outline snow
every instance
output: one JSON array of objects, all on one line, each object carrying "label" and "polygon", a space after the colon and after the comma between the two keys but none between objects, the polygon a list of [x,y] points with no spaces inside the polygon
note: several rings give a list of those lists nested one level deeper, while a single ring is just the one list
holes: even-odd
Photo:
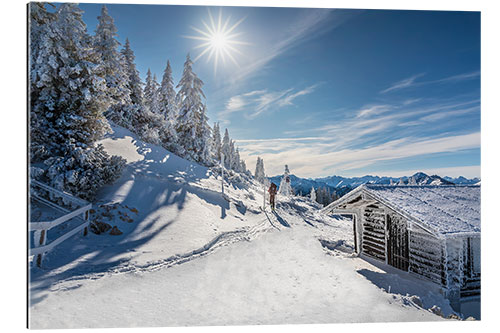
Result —
[{"label": "snow", "polygon": [[46,255],[42,269],[30,268],[30,328],[56,328],[271,324],[409,321],[443,320],[428,309],[435,305],[439,306],[445,315],[452,313],[448,303],[435,286],[379,264],[372,263],[353,254],[352,224],[347,220],[327,216],[320,213],[321,206],[306,198],[277,196],[276,212],[262,212],[262,186],[254,181],[239,180],[224,184],[228,201],[220,195],[220,178],[209,169],[180,158],[160,147],[142,142],[128,130],[113,125],[114,132],[101,141],[107,151],[127,159],[127,166],[120,180],[99,191],[93,217],[116,226],[124,233],[118,236],[90,234],[86,237],[74,236]]},{"label": "snow", "polygon": [[451,236],[466,233],[479,233],[481,229],[480,226],[480,187],[464,185],[458,186],[393,186],[365,185],[367,191],[383,201],[389,203],[396,208],[405,212],[410,216],[414,217],[440,234],[446,236]]}]

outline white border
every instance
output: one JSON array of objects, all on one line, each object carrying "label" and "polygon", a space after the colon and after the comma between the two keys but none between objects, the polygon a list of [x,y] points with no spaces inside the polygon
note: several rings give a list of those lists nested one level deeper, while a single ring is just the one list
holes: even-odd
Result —
[{"label": "white border", "polygon": [[[496,283],[498,276],[498,250],[493,246],[497,241],[494,235],[498,235],[498,217],[494,213],[496,200],[493,189],[498,187],[499,168],[497,163],[499,122],[497,117],[500,110],[498,100],[499,90],[497,80],[500,76],[497,62],[500,58],[498,36],[499,27],[498,1],[476,0],[461,1],[423,0],[418,1],[374,0],[281,0],[247,0],[229,1],[225,0],[149,1],[106,0],[102,1],[81,1],[97,3],[177,4],[190,5],[210,5],[343,8],[451,10],[481,11],[482,25],[482,129],[482,199],[483,243],[482,259],[483,273],[482,322],[439,323],[351,324],[225,327],[149,328],[149,331],[157,330],[178,332],[231,332],[278,331],[295,332],[305,330],[320,332],[330,332],[336,330],[390,332],[395,331],[416,332],[442,330],[461,332],[476,330],[493,330],[499,301]],[[2,299],[2,324],[9,332],[25,330],[26,321],[26,220],[19,220],[18,213],[26,211],[26,22],[26,3],[22,1],[2,3],[1,17],[2,45],[2,92],[1,153],[1,175],[6,184],[2,191],[2,238],[1,247],[2,284],[4,292]],[[120,332],[126,329],[94,329],[87,332]],[[127,331],[138,332],[144,329],[127,329]],[[56,330],[63,333],[67,330]]]}]

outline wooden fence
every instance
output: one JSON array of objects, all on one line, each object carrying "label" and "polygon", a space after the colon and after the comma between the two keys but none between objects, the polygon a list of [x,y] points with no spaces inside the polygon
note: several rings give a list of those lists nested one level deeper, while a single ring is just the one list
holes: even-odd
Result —
[{"label": "wooden fence", "polygon": [[[36,256],[36,265],[40,268],[43,254],[50,251],[56,246],[79,232],[83,231],[83,235],[86,236],[88,232],[89,222],[89,211],[93,206],[84,200],[75,197],[67,193],[60,191],[38,181],[34,180],[30,180],[30,196],[31,198],[65,214],[51,221],[29,222],[29,232],[34,231],[34,242],[30,247],[29,256]],[[81,224],[47,244],[46,245],[47,234],[51,229],[71,219],[81,220]]]}]

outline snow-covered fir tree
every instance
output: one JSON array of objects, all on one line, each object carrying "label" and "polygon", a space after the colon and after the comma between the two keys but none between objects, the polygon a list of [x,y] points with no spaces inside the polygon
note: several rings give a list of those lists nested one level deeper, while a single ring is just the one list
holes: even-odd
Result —
[{"label": "snow-covered fir tree", "polygon": [[220,163],[221,159],[221,154],[222,144],[221,140],[219,123],[215,122],[213,127],[212,136],[212,150],[216,163]]},{"label": "snow-covered fir tree", "polygon": [[127,82],[128,89],[130,90],[130,97],[133,104],[137,106],[143,106],[143,91],[142,86],[143,84],[140,78],[139,73],[136,67],[135,62],[135,57],[134,53],[131,48],[129,40],[127,37],[124,47],[121,51],[124,60],[125,70],[128,77]]},{"label": "snow-covered fir tree", "polygon": [[30,99],[30,151],[31,159],[41,159],[49,156],[50,152],[46,148],[47,143],[50,138],[50,133],[46,130],[50,125],[49,121],[46,116],[46,107],[39,105],[39,98],[42,93],[49,94],[48,87],[42,81],[42,76],[46,76],[45,81],[53,80],[51,79],[57,75],[57,63],[53,62],[49,63],[49,60],[54,59],[58,56],[56,46],[61,43],[61,36],[57,35],[57,30],[55,26],[57,17],[55,13],[48,12],[45,5],[51,5],[46,3],[30,2],[29,7],[30,12],[29,19],[30,34],[29,43],[29,53]]},{"label": "snow-covered fir tree", "polygon": [[203,83],[192,70],[193,63],[188,53],[184,66],[183,74],[177,88],[180,88],[178,92],[178,97],[180,104],[179,114],[177,119],[176,128],[178,139],[178,143],[184,148],[185,152],[184,157],[196,162],[206,165],[212,165],[211,154],[210,147],[211,135],[211,131],[206,114],[206,108],[202,101],[205,96],[202,90]]},{"label": "snow-covered fir tree", "polygon": [[149,111],[159,114],[160,113],[159,98],[159,85],[156,80],[156,78],[151,72],[149,68],[148,69],[144,90],[144,106],[149,109]]},{"label": "snow-covered fir tree", "polygon": [[248,171],[246,166],[246,162],[242,159],[240,159],[240,172],[245,173],[247,173],[251,175],[251,173],[246,172]]},{"label": "snow-covered fir tree", "polygon": [[111,112],[121,113],[122,108],[131,104],[130,93],[129,87],[127,86],[128,78],[125,68],[124,56],[119,52],[118,48],[120,44],[117,40],[117,29],[112,18],[109,14],[106,6],[102,5],[101,14],[98,18],[98,23],[93,40],[93,46],[101,59],[100,64],[103,68],[106,82],[106,90],[111,100],[111,104],[116,107]]},{"label": "snow-covered fir tree", "polygon": [[46,23],[44,34],[39,42],[34,44],[39,48],[32,53],[38,55],[31,74],[32,82],[36,89],[30,93],[31,113],[30,124],[39,135],[31,136],[31,145],[36,148],[30,162],[44,161],[45,171],[41,176],[54,187],[64,190],[86,199],[91,199],[102,185],[114,180],[120,173],[124,163],[121,158],[108,156],[101,145],[94,145],[110,128],[103,114],[110,106],[110,98],[106,90],[105,72],[100,64],[100,56],[92,46],[91,38],[86,32],[86,27],[82,19],[82,12],[76,4],[64,3],[57,9],[54,20]]},{"label": "snow-covered fir tree", "polygon": [[255,179],[261,183],[264,183],[265,179],[265,172],[263,159],[259,157],[257,157],[257,159],[255,171]]},{"label": "snow-covered fir tree", "polygon": [[281,180],[279,188],[278,193],[284,196],[291,196],[293,193],[291,185],[290,172],[288,166],[289,165],[285,165],[285,169],[284,174]]},{"label": "snow-covered fir tree", "polygon": [[313,186],[311,189],[310,195],[310,199],[315,202],[316,200],[316,191]]},{"label": "snow-covered fir tree", "polygon": [[174,89],[174,84],[172,75],[172,71],[169,60],[167,63],[162,79],[161,84],[159,91],[159,111],[163,116],[166,122],[164,134],[162,141],[167,146],[175,144],[177,137],[176,128],[175,130],[178,113],[178,107],[176,101],[176,93]]},{"label": "snow-covered fir tree", "polygon": [[224,167],[230,169],[231,159],[231,145],[230,147],[231,141],[229,135],[228,129],[226,127],[224,136],[222,141],[221,152],[224,156]]},{"label": "snow-covered fir tree", "polygon": [[233,167],[232,169],[237,172],[243,172],[243,170],[241,170],[241,159],[238,147],[234,146],[234,142],[233,145],[235,148],[233,160]]},{"label": "snow-covered fir tree", "polygon": [[143,100],[143,104],[137,107],[133,118],[132,125],[133,126],[132,130],[140,136],[142,140],[152,144],[162,145],[166,126],[166,122],[163,116],[159,111],[158,93],[159,85],[156,81],[150,70],[148,69],[145,88],[144,87]]},{"label": "snow-covered fir tree", "polygon": [[236,162],[235,164],[236,158],[236,154],[235,145],[233,140],[230,140],[229,149],[229,168],[236,171],[235,168]]}]

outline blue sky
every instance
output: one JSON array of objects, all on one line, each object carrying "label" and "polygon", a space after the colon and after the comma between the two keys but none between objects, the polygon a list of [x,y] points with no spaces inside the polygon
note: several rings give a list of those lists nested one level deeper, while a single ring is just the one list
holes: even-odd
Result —
[{"label": "blue sky", "polygon": [[[202,35],[207,29],[203,22],[210,26],[210,13],[216,25],[219,15],[228,28],[234,26],[235,42],[230,53],[235,59],[215,62],[207,53],[196,61],[193,69],[205,83],[204,89],[210,122],[218,121],[229,130],[249,168],[253,171],[257,156],[263,156],[267,175],[282,173],[284,164],[288,164],[292,173],[302,177],[316,177],[332,175],[359,176],[367,174],[396,176],[411,175],[418,170],[438,175],[480,177],[480,14],[475,12],[355,10],[274,8],[132,5],[107,5],[110,14],[115,20],[121,42],[129,37],[142,78],[149,67],[161,79],[167,59],[171,61],[175,82],[179,80],[187,52],[196,59],[205,48],[198,47],[202,41],[186,37]],[[101,5],[81,4],[89,31],[93,34]]]}]

